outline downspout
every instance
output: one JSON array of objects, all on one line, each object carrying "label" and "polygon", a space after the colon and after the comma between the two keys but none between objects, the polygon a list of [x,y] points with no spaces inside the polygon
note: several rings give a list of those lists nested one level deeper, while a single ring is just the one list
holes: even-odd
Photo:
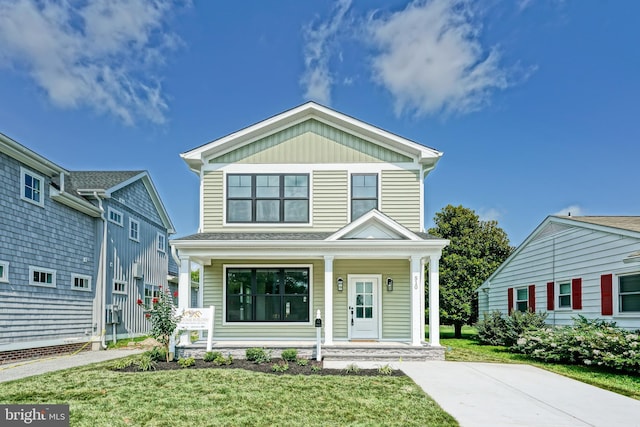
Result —
[{"label": "downspout", "polygon": [[106,246],[107,242],[107,225],[108,223],[105,216],[105,211],[103,206],[102,199],[98,196],[97,192],[94,192],[94,197],[96,197],[101,214],[101,218],[103,222],[103,233],[100,257],[100,263],[102,267],[101,273],[102,295],[100,307],[100,324],[99,324],[101,332],[101,347],[104,351],[107,349],[106,340],[106,326],[105,322],[106,304],[106,254],[107,250]]}]

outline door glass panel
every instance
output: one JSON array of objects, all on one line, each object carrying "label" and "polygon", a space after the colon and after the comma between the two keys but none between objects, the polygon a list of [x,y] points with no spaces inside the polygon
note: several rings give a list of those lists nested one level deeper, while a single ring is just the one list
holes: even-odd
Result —
[{"label": "door glass panel", "polygon": [[356,282],[356,292],[355,299],[356,313],[356,317],[360,319],[373,319],[373,282]]},{"label": "door glass panel", "polygon": [[365,305],[370,306],[374,305],[373,304],[372,295],[365,295]]},{"label": "door glass panel", "polygon": [[363,313],[364,313],[363,307],[357,307],[356,312],[356,317],[358,318],[362,318],[364,317]]},{"label": "door glass panel", "polygon": [[360,306],[364,305],[363,300],[363,294],[362,296],[361,294],[356,296],[356,306]]},{"label": "door glass panel", "polygon": [[370,282],[366,282],[365,285],[365,292],[370,294],[371,292],[372,294],[372,283]]},{"label": "door glass panel", "polygon": [[365,310],[365,318],[373,318],[372,312],[373,314],[372,307],[366,307]]},{"label": "door glass panel", "polygon": [[364,289],[364,284],[361,282],[356,282],[356,293],[360,294],[363,293]]}]

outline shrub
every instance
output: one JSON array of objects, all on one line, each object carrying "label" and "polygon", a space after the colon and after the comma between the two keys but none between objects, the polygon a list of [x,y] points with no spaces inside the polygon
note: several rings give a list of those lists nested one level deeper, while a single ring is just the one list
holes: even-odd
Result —
[{"label": "shrub", "polygon": [[169,290],[160,288],[159,296],[152,298],[152,304],[149,308],[144,306],[144,302],[140,299],[137,300],[137,304],[144,307],[145,314],[145,318],[151,321],[151,330],[150,335],[163,345],[166,352],[166,361],[169,361],[169,342],[176,329],[181,317],[177,315],[176,308],[173,303],[173,296],[177,297],[177,292],[172,296]]},{"label": "shrub", "polygon": [[195,364],[195,358],[193,357],[189,357],[187,358],[179,358],[177,363],[180,367],[185,368],[192,366]]},{"label": "shrub", "polygon": [[283,361],[279,363],[277,363],[272,365],[272,371],[275,372],[284,372],[288,370],[289,368],[289,366],[287,362]]},{"label": "shrub", "polygon": [[526,331],[537,330],[545,327],[545,321],[548,313],[524,312],[514,311],[508,316],[504,317],[500,311],[494,311],[489,316],[485,315],[482,321],[478,322],[476,326],[478,330],[478,338],[482,344],[497,345],[511,347],[515,344],[521,334]]},{"label": "shrub", "polygon": [[120,359],[119,359],[113,362],[111,366],[112,366],[112,369],[121,370],[133,365],[137,361],[137,357],[128,357]]},{"label": "shrub", "polygon": [[297,350],[294,348],[289,348],[291,349],[286,349],[282,351],[281,356],[283,360],[290,362],[295,362],[297,358]]},{"label": "shrub", "polygon": [[154,370],[156,365],[156,362],[152,359],[150,355],[143,353],[143,354],[139,356],[135,362],[136,367],[141,371],[147,371]]},{"label": "shrub", "polygon": [[322,367],[318,365],[315,365],[311,366],[311,371],[315,373],[316,373],[322,370]]},{"label": "shrub", "polygon": [[216,351],[214,352],[209,352],[205,353],[205,355],[203,359],[205,362],[209,362],[217,366],[224,365],[230,365],[233,359],[230,353],[226,359],[221,352]]},{"label": "shrub", "polygon": [[167,356],[166,351],[167,350],[161,347],[154,347],[154,348],[146,352],[151,358],[154,361],[166,361]]},{"label": "shrub", "polygon": [[271,362],[271,351],[267,351],[262,348],[248,348],[245,353],[246,358],[248,361],[252,361],[258,364]]},{"label": "shrub", "polygon": [[378,367],[378,374],[383,375],[391,375],[393,372],[393,368],[389,365],[388,364]]},{"label": "shrub", "polygon": [[352,363],[345,368],[345,372],[348,373],[355,373],[353,374],[360,372],[360,368],[354,363]]},{"label": "shrub", "polygon": [[216,352],[208,351],[210,352],[206,352],[203,358],[204,361],[207,362],[213,362],[216,358],[223,357],[221,352],[215,351]]},{"label": "shrub", "polygon": [[309,360],[307,359],[302,358],[298,358],[297,360],[296,358],[296,364],[300,366],[307,366],[309,364]]}]

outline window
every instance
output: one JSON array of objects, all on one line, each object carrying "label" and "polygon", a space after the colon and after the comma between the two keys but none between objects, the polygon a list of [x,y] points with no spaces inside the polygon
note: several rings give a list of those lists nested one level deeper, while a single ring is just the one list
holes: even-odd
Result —
[{"label": "window", "polygon": [[571,299],[572,289],[571,283],[568,282],[564,283],[559,283],[558,302],[558,308],[570,308],[572,307],[571,303]]},{"label": "window", "polygon": [[29,285],[39,286],[56,287],[56,272],[57,271],[38,267],[29,267]]},{"label": "window", "polygon": [[351,177],[351,220],[353,221],[369,211],[378,208],[378,178],[377,174],[353,174]]},{"label": "window", "polygon": [[129,238],[134,241],[139,242],[139,222],[136,220],[130,218],[129,221]]},{"label": "window", "polygon": [[80,275],[74,275],[76,274],[72,275],[72,289],[79,290],[90,291],[91,289],[91,278],[90,276]]},{"label": "window", "polygon": [[226,273],[226,321],[231,322],[309,322],[309,268],[274,268],[227,268]]},{"label": "window", "polygon": [[234,223],[309,223],[309,174],[285,175],[229,174],[227,178],[227,222]]},{"label": "window", "polygon": [[160,233],[158,233],[157,236],[157,250],[163,252],[167,251],[166,250],[166,238],[164,234]]},{"label": "window", "polygon": [[116,280],[114,280],[113,285],[113,292],[115,293],[126,294],[126,284],[128,284],[124,281]]},{"label": "window", "polygon": [[43,207],[44,205],[43,189],[44,185],[44,179],[40,176],[21,167],[21,199],[39,206]]},{"label": "window", "polygon": [[619,290],[618,294],[619,300],[619,313],[640,312],[640,274],[636,274],[632,275],[619,276]]},{"label": "window", "polygon": [[145,307],[152,307],[153,299],[154,298],[158,298],[159,296],[159,287],[155,285],[147,284],[145,284],[144,295],[144,303]]},{"label": "window", "polygon": [[516,309],[519,311],[523,312],[527,312],[529,308],[528,301],[528,296],[529,292],[528,288],[520,288],[516,290]]},{"label": "window", "polygon": [[7,282],[9,281],[8,277],[9,271],[9,263],[4,261],[0,261],[0,282]]},{"label": "window", "polygon": [[109,221],[116,224],[120,226],[123,226],[123,216],[122,212],[119,211],[112,208],[108,208],[108,217]]}]

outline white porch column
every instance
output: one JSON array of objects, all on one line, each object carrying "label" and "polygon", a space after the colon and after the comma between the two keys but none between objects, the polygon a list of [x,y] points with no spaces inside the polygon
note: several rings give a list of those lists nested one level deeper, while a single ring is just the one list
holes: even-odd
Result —
[{"label": "white porch column", "polygon": [[411,326],[412,346],[420,346],[425,337],[420,335],[422,330],[421,323],[424,323],[424,312],[420,314],[421,298],[424,298],[424,293],[420,296],[420,291],[421,287],[419,282],[422,275],[420,269],[422,264],[421,257],[412,255],[410,265],[411,263]]},{"label": "white porch column", "polygon": [[425,310],[425,296],[426,298],[425,291],[425,259],[421,257],[421,262],[420,271],[421,273],[419,282],[420,286],[420,293],[421,297],[420,300],[420,311],[422,318],[420,324],[421,329],[420,333],[423,341],[425,336],[425,320],[424,316]]},{"label": "white porch column", "polygon": [[436,255],[431,255],[429,259],[429,308],[430,306],[429,315],[429,342],[431,346],[440,346],[439,333],[440,320],[439,315],[439,265],[440,253]]},{"label": "white porch column", "polygon": [[[187,257],[180,257],[179,277],[178,294],[178,309],[186,309],[190,307],[190,283],[191,279],[190,268],[190,259]],[[180,345],[190,345],[190,338],[188,333],[182,333],[180,336]]]},{"label": "white porch column", "polygon": [[324,284],[325,288],[325,303],[323,319],[324,333],[324,345],[333,345],[333,285],[334,281],[333,274],[333,264],[334,256],[324,256],[325,276],[325,280]]}]

